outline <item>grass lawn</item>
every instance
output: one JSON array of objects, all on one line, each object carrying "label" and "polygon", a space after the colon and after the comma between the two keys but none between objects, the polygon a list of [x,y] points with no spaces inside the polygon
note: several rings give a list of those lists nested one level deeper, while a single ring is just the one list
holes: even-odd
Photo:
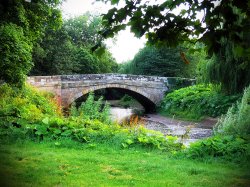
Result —
[{"label": "grass lawn", "polygon": [[247,166],[213,161],[207,162],[171,158],[165,153],[154,150],[148,150],[140,148],[136,149],[121,149],[106,145],[81,144],[69,140],[65,140],[60,142],[52,141],[39,143],[28,140],[24,141],[14,141],[2,140],[0,146],[0,186],[16,186],[20,187],[25,186],[168,186],[172,187],[177,186],[186,186],[195,187],[202,186],[207,187],[211,186],[215,187],[244,186],[250,186],[250,174]]}]

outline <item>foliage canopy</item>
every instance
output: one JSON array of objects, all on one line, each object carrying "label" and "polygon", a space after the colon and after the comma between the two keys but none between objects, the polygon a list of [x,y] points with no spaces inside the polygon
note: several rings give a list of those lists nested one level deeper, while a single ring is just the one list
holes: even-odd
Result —
[{"label": "foliage canopy", "polygon": [[33,64],[31,62],[31,55],[33,46],[43,35],[46,29],[55,29],[60,27],[62,21],[61,16],[61,12],[57,8],[61,1],[62,0],[38,0],[30,2],[18,0],[10,0],[6,1],[0,1],[0,60],[0,66],[1,70],[0,75],[0,80],[11,84],[19,87],[23,86],[24,81],[27,74],[30,70]]},{"label": "foliage canopy", "polygon": [[[112,8],[103,18],[104,29],[102,33],[104,37],[109,37],[123,29],[127,26],[131,26],[131,31],[135,33],[136,36],[140,37],[146,33],[149,43],[157,44],[166,43],[171,46],[177,46],[177,44],[186,40],[190,40],[190,37],[204,42],[208,47],[208,52],[217,52],[221,45],[219,41],[223,38],[226,38],[234,42],[242,50],[244,50],[242,45],[247,43],[243,39],[243,33],[249,32],[249,25],[250,5],[248,1],[229,0],[223,0],[219,2],[216,0],[205,1],[191,0],[169,0],[153,3],[149,1],[137,0],[138,1],[126,0],[125,5],[121,8]],[[113,5],[118,4],[121,0],[101,0],[99,1],[109,2]]]},{"label": "foliage canopy", "polygon": [[[136,74],[141,75],[161,76],[170,77],[192,77],[192,70],[194,63],[190,64],[185,64],[181,58],[180,53],[184,53],[181,51],[188,51],[183,47],[171,48],[164,46],[157,48],[153,46],[147,46],[142,49],[135,55],[134,59],[129,62],[120,65],[120,73]],[[188,56],[188,59],[191,60],[191,56]]]},{"label": "foliage canopy", "polygon": [[103,53],[99,55],[91,51],[91,47],[100,40],[98,31],[101,27],[101,20],[100,16],[92,15],[88,13],[83,14],[83,15],[66,20],[65,19],[61,28],[57,30],[47,29],[44,36],[40,42],[36,45],[33,52],[33,56],[34,66],[30,74],[33,75],[45,75],[66,74],[70,74],[103,73],[107,73],[115,71],[117,65],[111,54],[106,47],[102,47]]},{"label": "foliage canopy", "polygon": [[14,24],[5,24],[0,26],[0,70],[1,68],[0,75],[0,80],[3,80],[16,86],[21,86],[25,79],[26,74],[28,73],[32,66],[32,61],[31,63],[32,58],[31,53],[32,47],[24,36],[22,28],[21,28]]},{"label": "foliage canopy", "polygon": [[17,25],[23,28],[24,34],[30,41],[34,42],[42,36],[46,29],[50,28],[53,29],[59,28],[62,22],[61,12],[58,8],[58,6],[63,0],[38,0],[29,2],[21,0],[9,0],[7,1],[0,1],[0,24],[8,23],[12,23]]},{"label": "foliage canopy", "polygon": [[[131,0],[126,0],[124,5],[120,8],[116,6],[108,11],[103,17],[103,22],[104,28],[101,33],[105,37],[113,37],[115,33],[126,28],[126,26],[130,26],[132,32],[138,37],[145,35],[149,43],[158,46],[166,45],[174,47],[185,41],[197,42],[198,41],[204,43],[207,51],[210,56],[215,55],[216,60],[214,64],[210,64],[209,69],[209,81],[217,83],[221,83],[224,90],[228,93],[235,93],[242,92],[243,89],[250,84],[249,72],[250,66],[250,44],[249,40],[250,30],[250,5],[249,1],[230,0],[205,0],[201,1],[195,0],[181,0],[149,1],[139,0],[135,1]],[[121,0],[99,0],[106,2],[111,2],[112,5],[117,5]],[[237,70],[228,78],[229,70]]]}]

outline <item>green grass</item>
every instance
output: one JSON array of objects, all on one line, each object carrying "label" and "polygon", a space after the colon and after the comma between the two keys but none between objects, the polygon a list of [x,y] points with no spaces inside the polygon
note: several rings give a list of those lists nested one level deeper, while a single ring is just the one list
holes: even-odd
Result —
[{"label": "green grass", "polygon": [[0,146],[0,186],[172,186],[188,186],[193,187],[202,186],[206,187],[227,186],[250,186],[250,175],[248,171],[248,166],[229,163],[215,162],[204,162],[192,160],[170,158],[166,153],[155,150],[149,150],[140,148],[128,149],[121,149],[106,145],[83,144],[68,140],[58,142],[54,141],[33,142],[30,140],[18,140],[14,141],[6,140],[2,140]]}]

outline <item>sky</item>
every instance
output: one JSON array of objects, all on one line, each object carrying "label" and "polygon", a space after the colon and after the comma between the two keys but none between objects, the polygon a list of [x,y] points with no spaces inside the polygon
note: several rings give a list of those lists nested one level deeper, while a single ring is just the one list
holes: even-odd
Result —
[{"label": "sky", "polygon": [[[129,30],[129,28],[125,29],[127,30],[121,31],[119,32],[115,40],[111,39],[106,40],[105,42],[113,56],[119,64],[120,63],[125,62],[129,60],[132,60],[134,56],[139,50],[140,49],[144,47],[146,40],[145,38],[141,38],[139,39],[134,36]],[[90,12],[97,13],[107,13],[107,12],[111,7],[111,5],[107,5],[103,3],[99,2],[94,2],[94,0],[67,0],[62,4],[61,8],[63,12],[63,17],[66,18],[77,16],[82,14],[88,11]]]}]

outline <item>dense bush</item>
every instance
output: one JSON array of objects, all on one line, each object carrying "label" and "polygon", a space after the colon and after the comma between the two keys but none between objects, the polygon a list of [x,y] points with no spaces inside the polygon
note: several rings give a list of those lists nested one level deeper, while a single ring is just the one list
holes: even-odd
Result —
[{"label": "dense bush", "polygon": [[25,120],[31,123],[36,121],[41,120],[46,116],[56,116],[60,115],[60,110],[56,104],[56,100],[54,98],[52,94],[44,93],[39,93],[35,89],[28,86],[24,87],[22,90],[14,88],[6,84],[0,85],[0,121],[4,121],[13,122],[19,119]]},{"label": "dense bush", "polygon": [[59,10],[59,6],[62,1],[60,0],[51,0],[47,1],[41,0],[31,1],[10,0],[12,1],[0,1],[0,70],[0,80],[4,80],[6,82],[15,86],[21,87],[24,84],[26,75],[28,74],[33,65],[32,58],[32,49],[35,44],[42,38],[46,29],[52,29],[54,30],[60,27],[62,20],[61,11]]},{"label": "dense bush", "polygon": [[16,138],[25,138],[29,137],[41,140],[45,138],[53,139],[68,138],[81,142],[90,143],[106,143],[111,144],[115,146],[126,148],[134,146],[140,146],[159,149],[169,151],[174,151],[181,150],[183,147],[181,143],[176,142],[177,138],[169,136],[170,137],[166,137],[161,133],[157,132],[148,130],[142,127],[130,128],[124,128],[117,124],[104,124],[97,120],[88,120],[74,117],[66,118],[53,117],[49,118],[47,117],[39,122],[35,123],[28,123],[24,121],[20,122],[18,127],[14,125],[8,125],[2,124],[0,136],[11,136],[15,135]]},{"label": "dense bush", "polygon": [[246,158],[250,159],[250,150],[249,139],[246,139],[234,136],[215,136],[202,140],[201,140],[191,144],[190,147],[183,152],[185,156],[185,157],[197,159],[212,158],[218,158],[233,161],[243,161],[242,159]]},{"label": "dense bush", "polygon": [[44,138],[48,139],[52,139],[69,138],[80,142],[87,143],[105,143],[112,144],[112,146],[116,146],[126,148],[136,146],[140,146],[157,149],[169,151],[177,151],[183,149],[183,144],[176,142],[177,138],[169,136],[165,137],[162,133],[145,129],[144,127],[124,128],[117,124],[105,124],[97,120],[88,120],[80,118],[74,117],[67,118],[57,117],[46,117],[39,122],[33,123],[29,123],[26,121],[18,120],[18,126],[12,123],[11,125],[4,123],[0,124],[1,130],[0,136],[13,136],[16,138],[29,138],[43,140]]},{"label": "dense bush", "polygon": [[229,96],[220,93],[211,85],[195,85],[188,87],[179,89],[172,92],[166,95],[161,105],[160,109],[161,113],[168,115],[192,119],[199,119],[205,116],[216,117],[226,113],[228,109],[239,97],[239,95]]},{"label": "dense bush", "polygon": [[240,135],[250,135],[250,87],[246,88],[243,96],[240,102],[238,102],[231,107],[228,111],[226,115],[222,117],[216,125],[215,129],[215,133],[219,134]]}]

